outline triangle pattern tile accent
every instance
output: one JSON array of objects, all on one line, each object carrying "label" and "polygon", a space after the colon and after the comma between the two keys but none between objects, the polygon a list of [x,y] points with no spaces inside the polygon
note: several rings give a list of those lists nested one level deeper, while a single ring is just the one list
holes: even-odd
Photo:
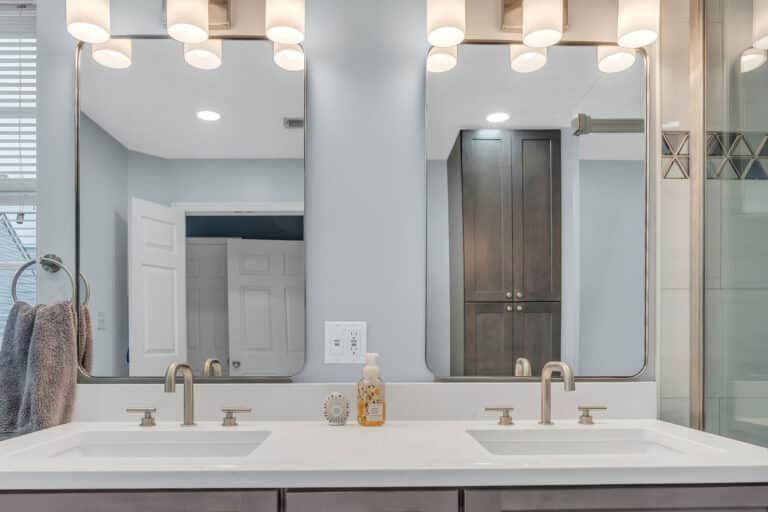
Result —
[{"label": "triangle pattern tile accent", "polygon": [[707,156],[722,156],[725,152],[719,136],[716,134],[712,134],[709,138],[707,146]]},{"label": "triangle pattern tile accent", "polygon": [[764,160],[762,163],[760,160],[753,160],[745,176],[745,179],[752,180],[763,180],[768,179],[768,174],[766,171],[766,165],[768,165],[768,160]]},{"label": "triangle pattern tile accent", "polygon": [[743,178],[745,176],[748,169],[751,165],[754,160],[751,156],[749,157],[735,157],[730,159],[730,163],[731,163],[738,174],[739,178]]},{"label": "triangle pattern tile accent", "polygon": [[673,160],[671,165],[669,169],[665,175],[665,178],[672,179],[684,179],[686,176],[677,161],[678,160]]},{"label": "triangle pattern tile accent", "polygon": [[739,138],[739,133],[720,133],[720,139],[727,153],[732,153],[732,150],[737,143]]},{"label": "triangle pattern tile accent", "polygon": [[722,179],[732,180],[739,179],[739,175],[732,165],[730,160],[726,159],[723,164],[721,170],[719,174],[719,178]]},{"label": "triangle pattern tile accent", "polygon": [[724,162],[724,158],[712,157],[707,158],[707,178],[714,179],[718,178],[721,170],[721,168]]},{"label": "triangle pattern tile accent", "polygon": [[661,149],[662,151],[662,155],[668,156],[672,156],[673,152],[669,143],[667,140],[667,136],[665,133],[662,137],[662,145]]},{"label": "triangle pattern tile accent", "polygon": [[685,157],[681,156],[676,159],[676,162],[679,166],[685,177],[688,178],[690,175],[690,161],[689,157]]},{"label": "triangle pattern tile accent", "polygon": [[751,151],[751,155],[758,155],[762,147],[763,142],[765,138],[765,134],[761,133],[753,132],[749,132],[744,134],[744,140],[748,145]]},{"label": "triangle pattern tile accent", "polygon": [[740,136],[731,148],[730,154],[733,156],[752,156],[752,151],[750,147],[746,144],[745,140]]},{"label": "triangle pattern tile accent", "polygon": [[762,156],[768,157],[768,136],[766,136],[763,140],[761,148],[757,149],[757,154],[762,157],[764,157]]},{"label": "triangle pattern tile accent", "polygon": [[689,136],[686,136],[685,140],[679,150],[678,154],[683,155],[689,155],[690,152],[689,147]]},{"label": "triangle pattern tile accent", "polygon": [[664,136],[672,152],[672,154],[677,155],[680,151],[681,148],[688,138],[688,134],[685,132],[665,132]]},{"label": "triangle pattern tile accent", "polygon": [[669,174],[671,166],[674,161],[673,157],[662,156],[662,173],[665,178],[667,178]]}]

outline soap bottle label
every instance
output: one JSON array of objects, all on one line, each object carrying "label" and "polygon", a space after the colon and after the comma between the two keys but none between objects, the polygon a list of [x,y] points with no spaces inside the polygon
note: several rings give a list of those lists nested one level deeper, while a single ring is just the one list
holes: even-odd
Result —
[{"label": "soap bottle label", "polygon": [[368,404],[366,414],[366,420],[374,422],[383,420],[383,406],[378,402],[373,402]]}]

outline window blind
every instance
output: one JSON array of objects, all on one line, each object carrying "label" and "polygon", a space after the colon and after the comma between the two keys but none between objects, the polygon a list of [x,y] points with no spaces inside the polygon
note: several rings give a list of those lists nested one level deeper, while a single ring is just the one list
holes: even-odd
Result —
[{"label": "window blind", "polygon": [[18,3],[0,2],[0,189],[4,188],[2,182],[8,180],[36,180],[37,168],[36,108],[37,104],[36,61],[37,54],[35,4],[30,2]]}]

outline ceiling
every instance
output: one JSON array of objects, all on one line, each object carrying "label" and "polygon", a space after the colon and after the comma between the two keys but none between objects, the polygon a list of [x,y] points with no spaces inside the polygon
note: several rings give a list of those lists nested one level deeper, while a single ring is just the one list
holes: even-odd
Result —
[{"label": "ceiling", "polygon": [[[633,67],[623,73],[607,74],[598,71],[595,47],[571,46],[557,46],[549,49],[547,66],[536,72],[525,74],[513,72],[509,64],[508,45],[470,45],[460,45],[457,66],[446,73],[427,73],[427,153],[429,159],[446,160],[460,130],[479,128],[553,128],[568,127],[577,113],[585,113],[595,118],[613,118],[644,117],[645,95],[645,75],[643,59],[638,58]],[[486,121],[486,115],[496,112],[507,112],[511,119],[506,123],[492,124]]]},{"label": "ceiling", "polygon": [[[141,39],[133,41],[132,66],[124,70],[106,68],[94,62],[89,47],[82,53],[81,104],[84,113],[129,149],[165,158],[182,159],[260,159],[304,158],[303,130],[283,128],[283,118],[304,118],[304,73],[284,71],[272,62],[272,42],[231,40],[223,42],[223,65],[214,71],[204,71],[191,67],[184,61],[181,43],[167,39]],[[221,114],[221,120],[214,122],[203,122],[195,114],[201,110],[213,110]]]}]

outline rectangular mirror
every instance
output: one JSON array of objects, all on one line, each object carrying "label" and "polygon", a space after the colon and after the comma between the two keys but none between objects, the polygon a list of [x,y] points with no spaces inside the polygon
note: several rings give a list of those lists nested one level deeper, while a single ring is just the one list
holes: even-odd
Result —
[{"label": "rectangular mirror", "polygon": [[[598,66],[598,47],[589,45],[563,45],[550,48],[542,54],[515,58],[509,44],[465,44],[458,47],[455,67],[445,72],[428,72],[426,135],[428,158],[427,364],[437,378],[492,378],[537,377],[548,360],[565,360],[579,377],[628,378],[641,373],[647,362],[646,287],[648,181],[646,167],[647,74],[644,53],[624,54],[628,67],[621,72],[605,73]],[[544,66],[532,72],[514,71],[537,60]]]},{"label": "rectangular mirror", "polygon": [[[94,377],[162,377],[170,361],[188,362],[198,376],[209,358],[221,361],[221,368],[208,364],[212,375],[221,373],[221,378],[291,377],[302,369],[305,357],[304,200],[304,71],[288,71],[274,64],[272,42],[260,40],[221,40],[220,66],[208,70],[190,65],[196,56],[185,53],[182,43],[169,39],[132,39],[129,66],[120,70],[97,63],[91,45],[82,47],[79,74],[79,131],[78,262],[89,288],[80,288],[81,299],[86,299],[94,332],[92,366],[84,369]],[[199,57],[216,61],[215,52]],[[211,67],[209,61],[197,64]]]}]

